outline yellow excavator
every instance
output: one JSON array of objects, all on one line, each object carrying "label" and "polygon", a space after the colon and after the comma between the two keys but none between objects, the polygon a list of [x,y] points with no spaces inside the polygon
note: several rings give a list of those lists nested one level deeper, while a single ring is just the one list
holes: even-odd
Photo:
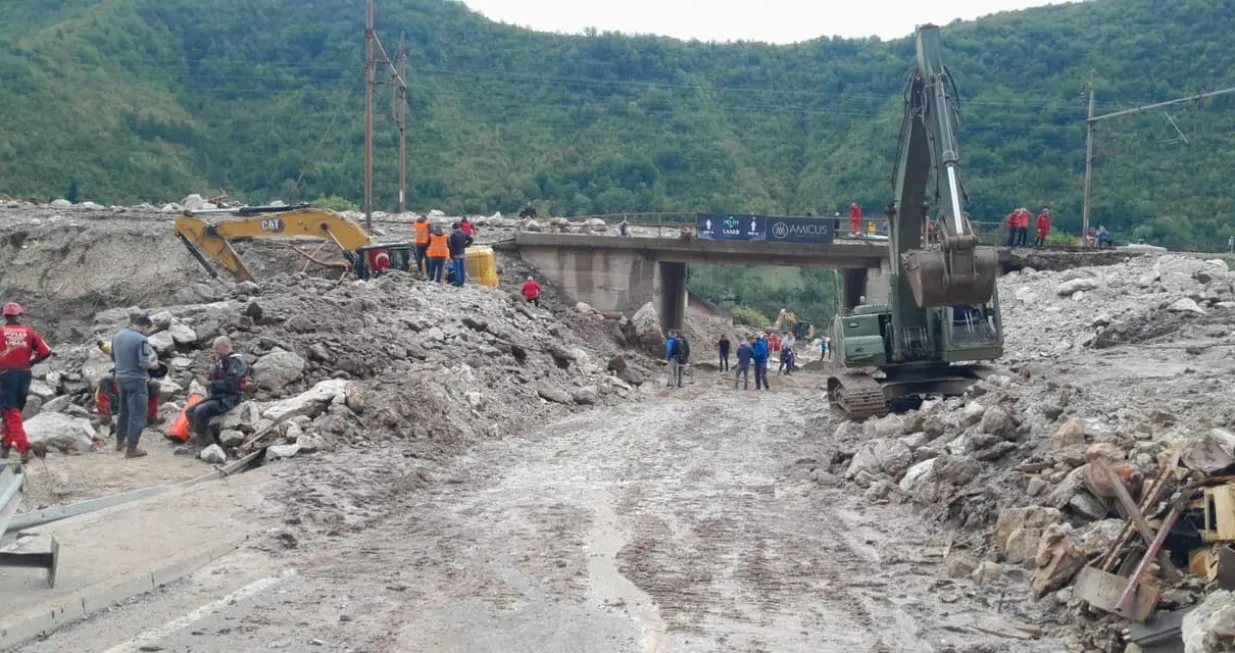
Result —
[{"label": "yellow excavator", "polygon": [[[233,247],[232,242],[253,239],[279,239],[312,238],[324,241],[313,253],[306,252],[291,243],[285,245],[317,265],[340,269],[343,275],[354,274],[362,278],[377,276],[387,269],[410,270],[413,257],[413,244],[405,242],[374,245],[369,236],[360,225],[330,210],[302,204],[293,206],[265,206],[218,209],[183,213],[175,222],[175,232],[191,253],[213,277],[218,278],[216,266],[224,268],[238,281],[253,281],[253,274]],[[345,261],[326,261],[318,258],[318,253],[332,242],[341,252]],[[229,217],[209,222],[200,217],[207,215],[224,215]]]},{"label": "yellow excavator", "polygon": [[786,330],[792,332],[795,338],[799,340],[812,340],[815,336],[815,329],[814,325],[807,322],[800,321],[797,315],[786,308],[782,308],[779,313],[773,327],[777,331],[781,331]]}]

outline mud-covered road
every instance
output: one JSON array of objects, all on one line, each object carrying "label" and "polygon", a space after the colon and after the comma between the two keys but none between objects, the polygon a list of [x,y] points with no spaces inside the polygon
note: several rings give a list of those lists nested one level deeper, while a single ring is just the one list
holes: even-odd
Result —
[{"label": "mud-covered road", "polygon": [[[443,477],[396,500],[397,510],[371,528],[280,551],[249,549],[198,573],[194,579],[27,646],[24,651],[154,651],[208,653],[263,650],[470,653],[547,652],[575,653],[767,652],[788,653],[1059,651],[1059,642],[1026,639],[996,614],[996,597],[986,597],[967,579],[948,579],[941,565],[944,546],[906,505],[873,504],[851,488],[820,486],[807,471],[829,432],[817,390],[782,388],[770,394],[739,393],[702,374],[698,384],[656,399],[583,413],[525,436],[488,443],[457,459]],[[307,474],[319,462],[297,461]],[[819,380],[803,377],[803,389]]]}]

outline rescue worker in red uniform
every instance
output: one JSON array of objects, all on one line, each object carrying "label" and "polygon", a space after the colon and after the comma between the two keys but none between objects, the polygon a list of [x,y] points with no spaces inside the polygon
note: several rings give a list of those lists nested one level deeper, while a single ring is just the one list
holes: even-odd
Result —
[{"label": "rescue worker in red uniform", "polygon": [[25,432],[22,414],[25,407],[32,379],[31,367],[50,357],[53,352],[43,338],[29,327],[19,323],[24,309],[17,303],[6,303],[0,309],[4,322],[0,354],[0,431],[4,432],[0,445],[0,458],[7,458],[12,449],[16,449],[24,462],[28,461],[32,453],[41,457],[46,452],[42,446],[32,447]]},{"label": "rescue worker in red uniform", "polygon": [[850,232],[852,236],[857,236],[860,232],[862,214],[861,207],[856,203],[852,203],[850,207]]},{"label": "rescue worker in red uniform", "polygon": [[522,295],[527,303],[531,303],[539,307],[539,300],[541,292],[541,286],[535,280],[533,276],[528,276],[522,287]]},{"label": "rescue worker in red uniform", "polygon": [[1043,208],[1036,220],[1037,233],[1037,237],[1035,241],[1035,246],[1040,247],[1044,246],[1051,227],[1050,212],[1049,208]]}]

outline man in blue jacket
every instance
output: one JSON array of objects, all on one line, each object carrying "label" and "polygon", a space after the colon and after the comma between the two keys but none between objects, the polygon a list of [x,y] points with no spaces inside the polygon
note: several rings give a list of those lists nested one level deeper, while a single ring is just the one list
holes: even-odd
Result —
[{"label": "man in blue jacket", "polygon": [[761,389],[770,390],[770,387],[767,376],[767,369],[769,354],[769,346],[765,335],[760,334],[751,347],[755,370],[756,386],[757,391]]},{"label": "man in blue jacket", "polygon": [[737,359],[737,367],[735,373],[735,389],[737,389],[739,381],[741,381],[743,390],[749,390],[749,373],[753,355],[751,343],[755,342],[752,336],[748,342],[742,342],[738,347],[736,351]]},{"label": "man in blue jacket", "polygon": [[684,335],[677,331],[671,331],[666,344],[666,360],[670,368],[670,374],[669,381],[670,387],[682,387],[683,370],[689,359],[690,351],[689,345]]}]

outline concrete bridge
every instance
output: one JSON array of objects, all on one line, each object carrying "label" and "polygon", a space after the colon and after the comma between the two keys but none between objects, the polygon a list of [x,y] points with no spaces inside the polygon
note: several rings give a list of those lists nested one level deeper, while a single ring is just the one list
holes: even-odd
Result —
[{"label": "concrete bridge", "polygon": [[[515,252],[540,271],[541,275],[571,299],[586,302],[598,310],[631,313],[649,301],[657,300],[663,329],[681,328],[686,306],[686,267],[690,262],[723,265],[771,265],[804,268],[828,268],[842,271],[842,302],[845,307],[855,306],[863,295],[871,302],[887,298],[889,266],[887,241],[836,241],[830,244],[737,241],[556,233],[519,232],[514,239],[495,244],[495,248]],[[1000,248],[1001,267],[1006,271],[1032,266],[1038,269],[1056,269],[1113,263],[1128,257],[1129,251],[1083,251],[1015,250]]]}]

